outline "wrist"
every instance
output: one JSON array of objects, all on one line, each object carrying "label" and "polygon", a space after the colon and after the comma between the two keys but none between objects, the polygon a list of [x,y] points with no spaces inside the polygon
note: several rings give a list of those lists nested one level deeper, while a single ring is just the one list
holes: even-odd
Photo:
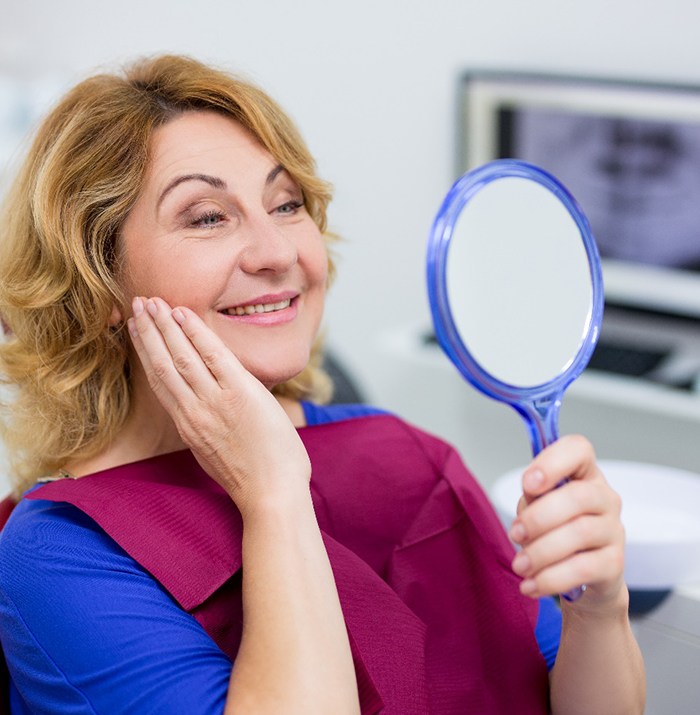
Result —
[{"label": "wrist", "polygon": [[310,491],[307,486],[306,488],[298,488],[292,491],[286,491],[282,494],[278,493],[269,493],[249,499],[244,499],[238,507],[242,517],[244,528],[248,528],[260,526],[273,526],[279,528],[286,524],[298,524],[306,517],[315,517]]},{"label": "wrist", "polygon": [[582,617],[589,623],[593,618],[613,622],[619,620],[628,621],[629,599],[629,592],[624,582],[620,581],[616,588],[607,589],[603,594],[599,592],[595,586],[590,586],[578,600],[574,601],[561,600],[562,617],[575,619]]}]

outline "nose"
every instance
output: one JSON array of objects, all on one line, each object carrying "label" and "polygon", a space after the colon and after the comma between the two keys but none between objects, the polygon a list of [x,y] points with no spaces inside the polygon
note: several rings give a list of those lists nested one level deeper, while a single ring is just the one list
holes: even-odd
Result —
[{"label": "nose", "polygon": [[268,272],[276,274],[282,274],[289,270],[298,260],[297,245],[284,229],[277,224],[272,216],[266,215],[249,219],[249,224],[245,244],[240,256],[240,266],[245,272],[252,273]]}]

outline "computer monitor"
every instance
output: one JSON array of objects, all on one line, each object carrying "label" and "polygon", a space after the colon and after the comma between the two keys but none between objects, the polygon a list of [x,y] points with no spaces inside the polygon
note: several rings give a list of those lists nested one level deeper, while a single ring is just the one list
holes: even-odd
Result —
[{"label": "computer monitor", "polygon": [[537,164],[560,179],[577,200],[588,217],[601,254],[607,304],[700,319],[700,87],[682,85],[512,72],[477,71],[466,72],[461,79],[458,128],[458,174],[495,158],[518,158]]}]

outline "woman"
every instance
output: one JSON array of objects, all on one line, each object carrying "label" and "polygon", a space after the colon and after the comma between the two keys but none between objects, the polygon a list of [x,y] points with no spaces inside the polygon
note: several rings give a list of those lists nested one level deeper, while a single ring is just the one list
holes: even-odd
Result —
[{"label": "woman", "polygon": [[[553,712],[642,712],[644,697],[643,665],[628,624],[618,500],[597,469],[589,443],[568,437],[540,454],[524,475],[524,498],[510,537],[525,548],[515,557],[482,493],[449,446],[386,414],[365,407],[320,407],[324,381],[316,341],[329,274],[325,214],[330,195],[299,136],[280,109],[258,89],[187,58],[163,57],[136,64],[122,76],[97,76],[75,87],[44,122],[7,203],[0,250],[0,307],[9,332],[0,356],[6,380],[17,389],[7,412],[5,440],[13,456],[19,502],[0,537],[0,636],[10,672],[12,712],[453,713],[546,712],[550,695]],[[581,582],[589,588],[579,602],[563,604],[562,641],[548,677],[540,619],[559,627],[544,596],[568,590]],[[565,488],[550,490],[565,476],[574,476]]]}]

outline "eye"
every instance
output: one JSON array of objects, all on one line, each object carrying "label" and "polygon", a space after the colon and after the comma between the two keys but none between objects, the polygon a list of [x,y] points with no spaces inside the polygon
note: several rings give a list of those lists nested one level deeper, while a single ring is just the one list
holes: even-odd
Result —
[{"label": "eye", "polygon": [[211,210],[193,218],[189,225],[199,228],[214,228],[225,220],[225,214],[218,210]]},{"label": "eye", "polygon": [[299,200],[291,200],[279,206],[275,210],[275,212],[282,215],[292,215],[296,214],[299,209],[303,207],[303,202]]}]

